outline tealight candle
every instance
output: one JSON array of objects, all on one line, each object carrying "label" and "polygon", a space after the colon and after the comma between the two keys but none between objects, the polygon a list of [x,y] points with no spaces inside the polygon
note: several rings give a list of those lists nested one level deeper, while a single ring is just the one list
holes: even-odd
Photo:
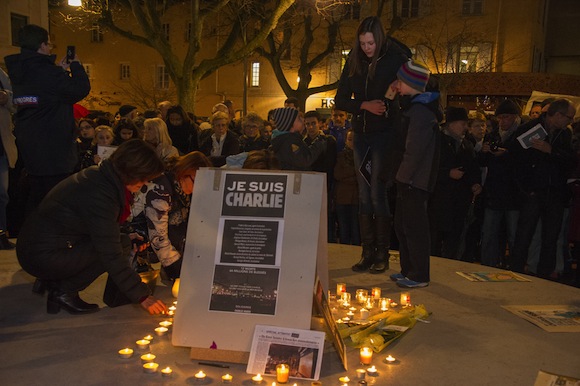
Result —
[{"label": "tealight candle", "polygon": [[221,377],[222,379],[222,383],[231,383],[233,379],[233,376],[229,374],[226,374]]},{"label": "tealight candle", "polygon": [[138,348],[144,350],[144,349],[148,349],[150,344],[150,340],[143,339],[141,340],[136,341]]},{"label": "tealight candle", "polygon": [[369,311],[367,309],[363,308],[360,311],[360,315],[361,319],[366,320],[369,316]]},{"label": "tealight candle", "polygon": [[337,283],[337,291],[336,289],[337,296],[341,296],[341,294],[346,292],[346,283]]},{"label": "tealight candle", "polygon": [[144,364],[143,365],[143,369],[145,373],[156,373],[159,365],[156,363],[152,362],[148,362]]},{"label": "tealight candle", "polygon": [[377,376],[378,374],[378,372],[375,366],[373,364],[373,366],[367,369],[366,372],[367,372],[369,376]]},{"label": "tealight candle", "polygon": [[348,315],[346,316],[350,318],[354,317],[354,312],[350,311],[348,311],[346,315]]},{"label": "tealight candle", "polygon": [[171,306],[167,309],[170,311],[176,311],[176,306]]},{"label": "tealight candle", "polygon": [[170,321],[164,320],[166,321],[163,321],[159,322],[159,326],[162,327],[166,327],[166,328],[170,327],[173,323]]},{"label": "tealight candle", "polygon": [[322,382],[316,381],[312,381],[311,384],[311,386],[322,386]]},{"label": "tealight candle", "polygon": [[118,351],[120,357],[124,359],[127,359],[133,356],[133,350],[129,348],[125,348]]},{"label": "tealight candle", "polygon": [[373,287],[371,290],[371,296],[375,299],[380,299],[381,297],[381,288],[377,287]]},{"label": "tealight candle", "polygon": [[411,302],[411,297],[409,292],[402,292],[400,295],[400,302],[401,306],[409,306]]},{"label": "tealight candle", "polygon": [[396,358],[391,355],[388,355],[385,359],[386,362],[390,364],[394,363],[396,360]]},{"label": "tealight candle", "polygon": [[280,364],[276,366],[276,381],[280,383],[284,383],[288,382],[289,376],[289,366],[286,364]]},{"label": "tealight candle", "polygon": [[356,371],[356,375],[357,379],[361,379],[364,380],[366,377],[366,370],[362,369],[357,369]]},{"label": "tealight candle", "polygon": [[362,347],[360,350],[360,360],[361,364],[368,365],[370,365],[372,358],[373,352],[371,351],[373,350],[368,347]]},{"label": "tealight candle", "polygon": [[162,336],[166,334],[168,330],[168,328],[166,327],[159,327],[155,328],[156,335]]},{"label": "tealight candle", "polygon": [[342,383],[348,383],[350,380],[348,376],[342,376],[344,377],[340,377],[339,380]]},{"label": "tealight candle", "polygon": [[342,318],[342,320],[345,324],[346,323],[350,322],[350,318],[349,317],[346,317]]},{"label": "tealight candle", "polygon": [[261,384],[263,380],[263,378],[260,373],[252,377],[252,382],[255,384]]},{"label": "tealight candle", "polygon": [[151,342],[153,340],[153,336],[152,335],[148,335],[144,337],[143,336],[143,340],[149,340]]},{"label": "tealight candle", "polygon": [[156,357],[154,354],[148,353],[147,354],[141,355],[141,359],[143,363],[152,362],[154,361]]},{"label": "tealight candle", "polygon": [[173,316],[175,312],[176,311],[170,310],[167,312],[168,317],[169,316]]},{"label": "tealight candle", "polygon": [[350,311],[354,312],[355,310],[356,312],[357,308],[353,306],[354,307],[350,307],[349,310]]},{"label": "tealight candle", "polygon": [[173,371],[170,367],[167,367],[161,370],[161,372],[163,377],[169,377],[171,376]]},{"label": "tealight candle", "polygon": [[195,374],[194,377],[197,382],[200,382],[205,380],[206,378],[206,374],[201,370]]}]

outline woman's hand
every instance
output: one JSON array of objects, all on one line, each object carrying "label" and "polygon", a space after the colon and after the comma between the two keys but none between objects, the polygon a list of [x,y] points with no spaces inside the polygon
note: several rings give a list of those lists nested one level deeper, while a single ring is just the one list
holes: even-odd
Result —
[{"label": "woman's hand", "polygon": [[163,314],[167,313],[168,310],[166,306],[163,301],[157,299],[153,296],[148,296],[142,303],[141,301],[141,306],[146,310],[152,315],[159,314]]},{"label": "woman's hand", "polygon": [[144,237],[136,232],[131,232],[133,233],[129,233],[129,237],[131,240],[133,248],[133,252],[138,253],[136,252],[141,252],[145,250],[149,247],[149,243],[145,241]]},{"label": "woman's hand", "polygon": [[386,109],[385,103],[381,100],[373,100],[371,101],[366,101],[361,104],[361,109],[366,110],[376,115],[382,115],[385,113]]}]

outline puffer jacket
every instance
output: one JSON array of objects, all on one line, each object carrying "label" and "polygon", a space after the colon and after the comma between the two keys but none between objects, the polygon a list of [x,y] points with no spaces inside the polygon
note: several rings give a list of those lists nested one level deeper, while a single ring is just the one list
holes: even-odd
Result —
[{"label": "puffer jacket", "polygon": [[46,176],[72,173],[77,165],[76,128],[73,112],[73,104],[83,99],[90,91],[90,82],[82,64],[76,61],[70,63],[70,73],[54,63],[55,55],[45,55],[23,48],[20,54],[6,56],[5,61],[13,88],[13,100],[18,109],[14,117],[15,127],[14,132],[20,156],[29,174],[37,176]]}]

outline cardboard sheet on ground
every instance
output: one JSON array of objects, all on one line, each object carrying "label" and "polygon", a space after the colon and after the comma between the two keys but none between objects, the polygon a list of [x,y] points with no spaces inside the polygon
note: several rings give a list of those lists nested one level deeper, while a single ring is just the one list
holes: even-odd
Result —
[{"label": "cardboard sheet on ground", "polygon": [[530,280],[522,276],[515,273],[509,271],[497,272],[467,272],[457,271],[456,273],[461,276],[473,282],[530,282]]},{"label": "cardboard sheet on ground", "polygon": [[515,305],[511,306],[502,306],[503,308],[528,321],[549,332],[580,332],[580,308],[568,305],[528,305],[524,306]]}]

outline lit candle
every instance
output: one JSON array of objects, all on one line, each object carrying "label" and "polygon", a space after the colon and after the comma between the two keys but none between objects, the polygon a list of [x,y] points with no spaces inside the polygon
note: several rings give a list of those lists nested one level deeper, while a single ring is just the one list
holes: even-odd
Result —
[{"label": "lit candle", "polygon": [[342,376],[344,377],[340,377],[339,380],[342,383],[348,383],[350,380],[348,376]]},{"label": "lit candle", "polygon": [[401,306],[409,306],[411,303],[411,297],[409,292],[402,292],[400,295],[400,302]]},{"label": "lit candle", "polygon": [[139,349],[143,349],[142,350],[150,348],[149,347],[150,341],[145,339],[140,340],[136,341],[136,343]]},{"label": "lit candle", "polygon": [[155,329],[155,333],[160,336],[162,336],[166,334],[168,330],[168,328],[166,327],[158,327],[156,328]]},{"label": "lit candle", "polygon": [[280,383],[284,383],[288,382],[289,376],[289,366],[285,364],[280,364],[276,366],[276,381]]},{"label": "lit candle", "polygon": [[322,382],[316,381],[312,381],[311,384],[311,386],[322,386]]},{"label": "lit candle", "polygon": [[145,373],[156,373],[159,365],[156,363],[152,362],[148,362],[144,364],[143,365],[143,369]]},{"label": "lit candle", "polygon": [[374,303],[375,299],[371,297],[368,297],[366,300],[365,304],[364,302],[364,307],[368,308],[366,309],[370,309],[374,308]]},{"label": "lit candle", "polygon": [[351,294],[348,292],[345,292],[341,293],[341,302],[342,302],[344,306],[345,303],[347,308],[350,304],[351,298]]},{"label": "lit candle", "polygon": [[229,374],[226,374],[222,376],[222,383],[231,383],[233,379],[233,376]]},{"label": "lit candle", "polygon": [[355,307],[350,307],[349,310],[350,311],[354,312],[355,311],[358,309]]},{"label": "lit candle", "polygon": [[364,289],[357,289],[356,292],[355,297],[358,303],[362,304],[367,301],[366,300],[368,296],[368,290]]},{"label": "lit candle", "polygon": [[354,317],[354,312],[350,311],[348,311],[346,315],[350,318]]},{"label": "lit candle", "polygon": [[385,311],[388,310],[390,303],[390,299],[388,298],[382,298],[379,300],[379,304],[381,311]]},{"label": "lit candle", "polygon": [[346,323],[350,322],[350,318],[348,317],[344,317],[343,319],[342,317],[342,322]]},{"label": "lit candle", "polygon": [[167,367],[161,370],[161,372],[163,377],[169,377],[171,376],[173,371],[170,367]]},{"label": "lit candle", "polygon": [[385,359],[386,362],[390,364],[394,363],[396,360],[396,358],[391,355],[388,355]]},{"label": "lit candle", "polygon": [[148,353],[147,354],[141,355],[141,359],[143,363],[152,362],[154,361],[156,357],[154,354]]},{"label": "lit candle", "polygon": [[368,347],[362,347],[360,350],[360,360],[361,364],[368,365],[370,365],[372,358],[373,352],[371,351],[373,350]]},{"label": "lit candle", "polygon": [[172,287],[172,293],[173,297],[177,298],[178,296],[180,285],[180,278],[176,278],[174,283]]},{"label": "lit candle", "polygon": [[364,380],[366,377],[366,370],[362,369],[357,369],[356,371],[356,375],[357,379],[362,380]]},{"label": "lit candle", "polygon": [[381,297],[381,288],[377,287],[373,287],[371,291],[372,297],[375,299],[380,299]]},{"label": "lit candle", "polygon": [[175,312],[176,311],[170,310],[166,313],[170,316],[173,316]]},{"label": "lit candle", "polygon": [[176,311],[176,306],[171,306],[167,309],[170,311]]},{"label": "lit candle", "polygon": [[360,311],[360,315],[361,319],[366,320],[369,316],[369,311],[367,309],[363,308]]},{"label": "lit candle", "polygon": [[173,300],[173,305],[175,305],[176,306],[178,302],[176,299],[174,302]]},{"label": "lit candle", "polygon": [[346,283],[337,283],[337,291],[336,289],[337,296],[341,296],[341,294],[346,292]]},{"label": "lit candle", "polygon": [[252,382],[255,384],[261,384],[263,380],[263,378],[260,373],[252,377]]},{"label": "lit candle", "polygon": [[168,328],[169,327],[173,324],[172,323],[171,321],[164,320],[166,321],[163,321],[159,322],[159,326]]},{"label": "lit candle", "polygon": [[144,337],[143,336],[143,340],[149,340],[151,342],[153,340],[153,336],[152,335],[148,335]]},{"label": "lit candle", "polygon": [[133,356],[133,350],[129,348],[125,348],[118,351],[120,357],[124,359],[127,359]]},{"label": "lit candle", "polygon": [[367,369],[366,372],[367,372],[369,376],[377,376],[378,374],[378,372],[375,366],[373,364],[373,366]]},{"label": "lit candle", "polygon": [[195,374],[194,377],[197,382],[201,382],[205,381],[206,377],[206,374],[201,370]]}]

